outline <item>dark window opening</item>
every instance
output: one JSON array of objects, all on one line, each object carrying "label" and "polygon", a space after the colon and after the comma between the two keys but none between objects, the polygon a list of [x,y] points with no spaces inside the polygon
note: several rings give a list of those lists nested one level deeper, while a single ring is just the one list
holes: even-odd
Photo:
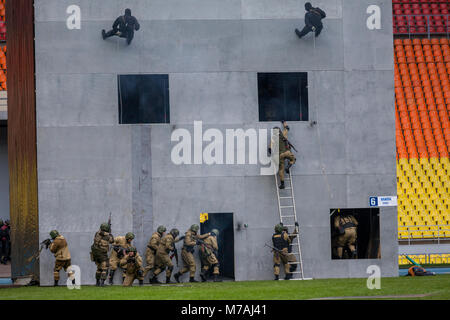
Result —
[{"label": "dark window opening", "polygon": [[332,259],[381,259],[379,208],[358,208],[356,209],[330,209],[331,243]]},{"label": "dark window opening", "polygon": [[259,121],[279,121],[283,120],[290,121],[308,121],[308,97],[307,74],[305,71],[300,73],[258,73],[258,87],[259,109]]},{"label": "dark window opening", "polygon": [[169,84],[168,75],[118,75],[119,122],[121,124],[137,124],[160,123],[170,123],[169,100]]}]

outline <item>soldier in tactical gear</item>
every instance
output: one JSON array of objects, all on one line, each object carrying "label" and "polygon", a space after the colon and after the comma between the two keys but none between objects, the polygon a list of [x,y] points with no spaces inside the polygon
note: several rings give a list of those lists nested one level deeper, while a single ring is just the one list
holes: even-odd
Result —
[{"label": "soldier in tactical gear", "polygon": [[10,252],[10,238],[9,225],[5,223],[0,219],[0,263],[5,264],[7,263]]},{"label": "soldier in tactical gear", "polygon": [[120,267],[125,270],[125,275],[123,283],[123,286],[132,286],[135,279],[139,279],[139,285],[142,286],[144,278],[143,261],[142,257],[140,256],[135,247],[130,246],[125,250],[125,254],[120,261]]},{"label": "soldier in tactical gear", "polygon": [[109,259],[108,257],[109,245],[114,243],[114,238],[112,234],[110,234],[111,229],[109,223],[104,223],[100,225],[100,230],[95,234],[94,238],[94,242],[91,248],[91,260],[95,263],[97,267],[96,276],[96,286],[100,286],[103,287],[106,279],[109,266]]},{"label": "soldier in tactical gear", "polygon": [[305,5],[306,14],[305,15],[305,26],[302,31],[295,29],[295,32],[298,37],[301,38],[310,32],[315,32],[315,37],[318,37],[321,32],[323,28],[323,25],[321,20],[325,18],[326,16],[325,12],[319,8],[313,8],[311,3],[307,2]]},{"label": "soldier in tactical gear", "polygon": [[161,241],[156,253],[155,262],[155,268],[153,277],[149,282],[155,284],[159,284],[161,283],[157,280],[157,276],[166,269],[166,283],[172,283],[170,280],[172,272],[174,267],[169,255],[169,254],[175,250],[175,243],[181,240],[177,238],[179,234],[179,230],[174,228],[169,233],[162,237]]},{"label": "soldier in tactical gear", "polygon": [[[280,183],[279,188],[284,190],[285,186],[284,181],[284,176],[286,172],[288,174],[291,167],[297,161],[294,155],[291,151],[291,145],[289,144],[288,137],[289,126],[288,126],[286,121],[282,121],[283,127],[283,131],[278,127],[274,127],[275,131],[274,132],[274,136],[278,135],[279,160],[279,168],[278,172],[280,179]],[[269,150],[268,149],[270,155],[272,153],[273,141]],[[285,160],[289,160],[288,164],[285,169]]]},{"label": "soldier in tactical gear", "polygon": [[[60,277],[59,273],[61,269],[68,273],[68,277],[72,277],[73,273],[71,266],[71,256],[68,247],[66,239],[56,230],[51,230],[50,234],[52,241],[48,249],[53,253],[55,257],[54,276],[54,286],[58,286],[58,284]],[[72,282],[75,283],[75,278],[71,278]]]},{"label": "soldier in tactical gear", "polygon": [[[112,285],[115,272],[119,266],[120,260],[124,257],[126,249],[132,246],[131,243],[135,236],[132,232],[128,232],[125,236],[119,236],[114,238],[113,249],[111,252],[109,262],[110,267],[109,276],[109,284]],[[123,279],[125,278],[125,274],[122,273]]]},{"label": "soldier in tactical gear", "polygon": [[352,260],[357,258],[356,244],[357,238],[357,230],[358,222],[353,215],[344,212],[339,210],[337,214],[334,219],[334,228],[338,231],[338,235],[336,239],[336,247],[337,257],[342,260],[343,256],[343,252],[346,247],[350,250]]},{"label": "soldier in tactical gear", "polygon": [[197,234],[199,230],[199,226],[197,224],[193,224],[190,228],[185,234],[184,240],[184,244],[182,249],[181,254],[184,266],[179,272],[173,275],[177,282],[180,282],[179,279],[180,276],[189,271],[190,275],[190,279],[189,282],[199,282],[195,280],[196,265],[194,255],[194,249],[198,239],[202,239],[206,238],[209,234],[199,236]]},{"label": "soldier in tactical gear", "polygon": [[207,282],[207,274],[210,268],[213,268],[214,282],[221,282],[222,280],[218,278],[219,274],[218,247],[217,237],[219,236],[219,229],[213,229],[209,234],[206,234],[206,237],[201,245],[200,253],[201,257],[202,265],[203,265],[201,273],[202,282]]},{"label": "soldier in tactical gear", "polygon": [[140,25],[135,17],[131,15],[131,10],[126,8],[124,16],[119,16],[115,21],[113,25],[111,30],[107,32],[103,29],[102,34],[103,40],[110,37],[114,36],[118,36],[122,38],[126,38],[128,46],[134,38],[134,31],[138,31],[140,29]]},{"label": "soldier in tactical gear", "polygon": [[297,260],[293,254],[289,252],[290,247],[293,240],[298,233],[298,224],[296,221],[295,226],[295,230],[293,234],[289,234],[282,224],[277,224],[275,227],[275,232],[272,237],[273,247],[278,250],[273,250],[274,256],[273,256],[275,280],[279,280],[279,276],[281,263],[285,264],[284,265],[285,273],[285,280],[289,280],[292,278],[292,274],[297,268]]},{"label": "soldier in tactical gear", "polygon": [[155,259],[157,250],[162,238],[165,234],[166,230],[166,226],[158,226],[157,231],[153,233],[147,245],[146,252],[146,266],[144,270],[144,277],[152,270],[154,269],[155,265]]}]

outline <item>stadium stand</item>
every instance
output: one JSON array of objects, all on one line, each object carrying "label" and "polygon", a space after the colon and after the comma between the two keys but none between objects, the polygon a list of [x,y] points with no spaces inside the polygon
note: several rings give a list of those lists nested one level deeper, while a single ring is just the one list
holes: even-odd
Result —
[{"label": "stadium stand", "polygon": [[417,38],[413,39],[395,39],[395,77],[396,111],[397,171],[398,193],[398,233],[399,239],[411,239],[450,238],[450,207],[449,185],[450,167],[449,163],[450,129],[449,113],[450,101],[450,53],[449,40],[445,38]]},{"label": "stadium stand", "polygon": [[443,0],[393,0],[393,22],[394,34],[440,34],[449,33],[450,29],[450,2]]},{"label": "stadium stand", "polygon": [[[420,264],[449,264],[450,262],[450,254],[420,254],[416,255],[409,255],[409,257],[415,261]],[[410,263],[406,258],[405,256],[401,255],[399,255],[399,265],[409,265]]]}]

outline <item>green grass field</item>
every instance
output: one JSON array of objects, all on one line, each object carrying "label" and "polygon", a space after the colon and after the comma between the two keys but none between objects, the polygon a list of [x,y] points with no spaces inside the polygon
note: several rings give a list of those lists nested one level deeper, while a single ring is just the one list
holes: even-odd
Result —
[{"label": "green grass field", "polygon": [[381,290],[369,290],[366,286],[367,279],[327,279],[300,281],[259,281],[208,283],[149,286],[126,288],[116,286],[100,288],[93,286],[82,286],[80,290],[69,290],[65,287],[38,287],[0,288],[0,300],[8,300],[15,299],[24,300],[28,299],[51,300],[105,300],[112,299],[125,300],[129,299],[134,300],[148,299],[165,300],[287,300],[292,299],[297,300],[330,297],[340,297],[371,296],[386,299],[384,296],[391,296],[418,295],[431,294],[424,297],[396,297],[387,299],[436,299],[446,300],[450,299],[450,275],[438,275],[427,277],[415,277],[381,278]]}]

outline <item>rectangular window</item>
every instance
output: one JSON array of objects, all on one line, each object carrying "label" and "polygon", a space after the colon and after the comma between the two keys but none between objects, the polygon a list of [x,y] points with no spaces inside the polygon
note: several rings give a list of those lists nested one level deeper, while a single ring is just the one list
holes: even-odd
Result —
[{"label": "rectangular window", "polygon": [[161,123],[170,123],[169,102],[169,84],[168,75],[118,75],[119,124],[138,124]]},{"label": "rectangular window", "polygon": [[381,259],[380,236],[380,208],[357,208],[355,209],[330,209],[330,223],[332,259]]},{"label": "rectangular window", "polygon": [[258,86],[259,108],[259,121],[279,121],[283,120],[290,121],[308,121],[308,99],[307,72],[301,72],[299,73],[258,73]]}]

